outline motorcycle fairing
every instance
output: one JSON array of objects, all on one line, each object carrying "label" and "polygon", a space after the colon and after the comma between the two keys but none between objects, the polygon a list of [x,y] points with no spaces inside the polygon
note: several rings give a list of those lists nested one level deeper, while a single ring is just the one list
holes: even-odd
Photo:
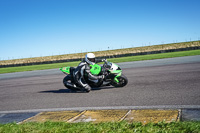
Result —
[{"label": "motorcycle fairing", "polygon": [[90,70],[91,74],[95,75],[99,75],[99,74],[101,71],[101,66],[97,65],[99,64],[93,64],[95,65],[90,65]]}]

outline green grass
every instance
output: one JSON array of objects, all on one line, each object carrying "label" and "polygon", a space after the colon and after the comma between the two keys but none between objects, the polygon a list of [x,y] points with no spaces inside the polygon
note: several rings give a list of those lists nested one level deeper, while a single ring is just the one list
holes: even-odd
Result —
[{"label": "green grass", "polygon": [[[187,56],[200,55],[200,50],[190,50],[190,51],[172,52],[170,53],[154,54],[147,55],[133,56],[118,58],[113,58],[107,60],[115,63],[124,62],[136,61],[147,60],[157,59],[168,58],[178,57]],[[50,69],[62,67],[67,66],[77,66],[80,61],[76,61],[76,62],[57,63],[52,64],[34,65],[30,66],[12,67],[4,68],[0,68],[0,74],[3,73],[8,73],[17,72],[28,71],[39,70]]]},{"label": "green grass", "polygon": [[147,60],[159,59],[168,58],[181,57],[185,56],[189,56],[200,55],[200,50],[191,50],[189,51],[174,52],[168,53],[154,54],[144,55],[134,56],[119,58],[114,58],[109,60],[109,61],[117,63],[122,62],[136,61]]},{"label": "green grass", "polygon": [[14,67],[0,68],[0,74],[5,73],[9,73],[18,72],[27,71],[40,70],[49,69],[58,68],[66,66],[77,66],[80,61],[75,61],[77,62],[70,62],[62,63],[46,64],[38,65],[24,66]]},{"label": "green grass", "polygon": [[117,122],[97,123],[74,123],[54,122],[35,123],[30,122],[30,123],[19,124],[11,123],[2,125],[1,123],[0,128],[0,133],[108,133],[106,132],[113,133],[130,133],[134,132],[151,133],[170,133],[172,132],[177,133],[181,132],[182,133],[199,133],[200,131],[200,122],[176,122],[166,123],[162,122],[155,124],[157,123],[151,123],[144,125],[140,123],[130,123],[123,121],[121,122]]}]

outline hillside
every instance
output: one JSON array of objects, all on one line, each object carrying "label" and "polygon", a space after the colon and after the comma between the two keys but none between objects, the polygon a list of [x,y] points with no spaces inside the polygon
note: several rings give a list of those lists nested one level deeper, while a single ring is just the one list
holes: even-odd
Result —
[{"label": "hillside", "polygon": [[[192,48],[200,48],[200,41],[192,41],[190,42],[172,43],[170,44],[156,45],[141,47],[137,47],[121,49],[112,50],[100,51],[94,52],[97,58],[98,57],[104,57],[111,58],[116,57],[133,55],[146,54],[150,54],[160,52],[164,53],[165,52],[171,52],[177,49],[188,50]],[[40,57],[30,58],[18,59],[10,60],[6,60],[0,61],[0,67],[18,66],[25,65],[43,64],[47,64],[59,62],[64,62],[71,61],[80,60],[84,57],[86,53],[78,53],[74,54],[70,54],[51,56]]]}]

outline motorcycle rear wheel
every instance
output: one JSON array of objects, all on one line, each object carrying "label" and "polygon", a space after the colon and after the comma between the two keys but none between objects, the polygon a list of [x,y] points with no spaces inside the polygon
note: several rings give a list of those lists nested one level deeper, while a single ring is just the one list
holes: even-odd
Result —
[{"label": "motorcycle rear wheel", "polygon": [[74,87],[73,87],[65,84],[67,83],[65,82],[72,83],[73,84],[72,80],[71,75],[67,75],[63,80],[63,83],[65,87],[71,90],[76,91],[79,89]]},{"label": "motorcycle rear wheel", "polygon": [[128,81],[127,77],[126,76],[122,74],[121,76],[117,77],[117,78],[119,82],[118,83],[113,80],[112,82],[111,80],[111,85],[115,87],[123,87],[127,85]]}]

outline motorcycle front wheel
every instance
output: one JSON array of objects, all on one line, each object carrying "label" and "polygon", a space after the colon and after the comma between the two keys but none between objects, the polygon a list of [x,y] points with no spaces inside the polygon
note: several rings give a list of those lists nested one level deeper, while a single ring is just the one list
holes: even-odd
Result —
[{"label": "motorcycle front wheel", "polygon": [[121,76],[117,77],[117,78],[119,82],[113,81],[115,80],[111,81],[111,85],[115,87],[123,87],[127,85],[128,81],[127,77],[126,76],[122,74]]}]

